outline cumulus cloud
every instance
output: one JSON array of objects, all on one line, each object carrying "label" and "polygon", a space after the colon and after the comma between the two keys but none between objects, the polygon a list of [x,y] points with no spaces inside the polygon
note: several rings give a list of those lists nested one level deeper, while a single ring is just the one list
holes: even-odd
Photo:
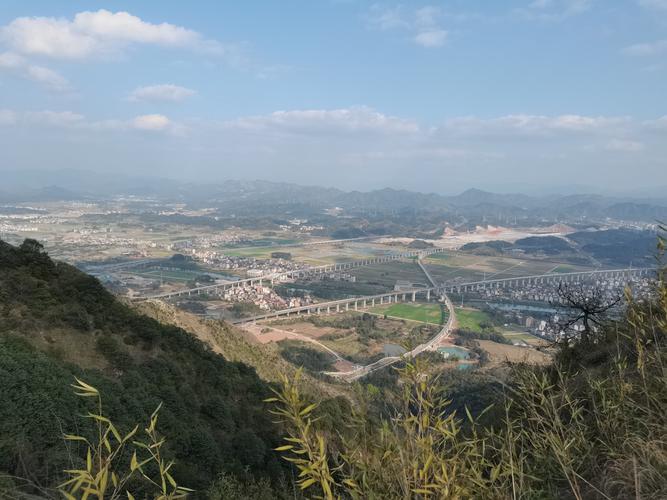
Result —
[{"label": "cumulus cloud", "polygon": [[133,101],[157,101],[180,102],[193,95],[197,92],[186,87],[170,84],[158,84],[160,85],[155,85],[139,87],[132,91],[128,97],[128,100]]},{"label": "cumulus cloud", "polygon": [[50,57],[60,59],[83,59],[120,53],[125,48],[133,44],[149,44],[170,47],[177,47],[220,54],[224,52],[224,48],[219,42],[206,39],[198,32],[168,23],[152,24],[126,12],[112,12],[102,9],[95,12],[88,11],[79,13],[71,20],[63,18],[45,17],[19,17],[0,29],[0,39],[14,52],[26,55]]},{"label": "cumulus cloud", "polygon": [[29,62],[26,58],[14,53],[8,52],[0,53],[0,71],[4,71],[29,80],[34,81],[53,91],[62,92],[70,90],[70,85],[66,78],[51,69]]},{"label": "cumulus cloud", "polygon": [[416,122],[386,115],[378,112],[368,107],[356,107],[331,110],[309,110],[277,111],[267,115],[256,116],[241,118],[226,123],[227,127],[249,130],[270,130],[308,134],[325,132],[339,133],[369,132],[395,134],[414,133],[419,132],[419,127]]}]

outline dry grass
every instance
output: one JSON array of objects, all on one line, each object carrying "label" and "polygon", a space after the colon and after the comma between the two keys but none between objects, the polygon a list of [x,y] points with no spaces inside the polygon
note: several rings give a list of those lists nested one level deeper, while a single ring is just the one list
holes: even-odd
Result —
[{"label": "dry grass", "polygon": [[[244,363],[255,368],[259,377],[270,382],[280,382],[283,375],[295,376],[296,368],[281,357],[276,346],[272,344],[263,345],[257,342],[253,335],[220,321],[206,320],[159,301],[147,301],[136,304],[137,310],[163,323],[177,326],[192,334],[206,344],[210,346],[212,350],[230,361],[236,361]],[[305,389],[310,393],[326,397],[344,396],[351,397],[349,387],[343,384],[328,383],[304,374],[303,379]]]}]

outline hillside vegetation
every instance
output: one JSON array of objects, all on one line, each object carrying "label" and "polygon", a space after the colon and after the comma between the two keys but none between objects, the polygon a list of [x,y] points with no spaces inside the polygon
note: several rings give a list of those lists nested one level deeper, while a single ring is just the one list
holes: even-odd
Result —
[{"label": "hillside vegetation", "polygon": [[278,430],[262,401],[269,395],[269,386],[246,364],[226,360],[207,345],[178,327],[162,323],[139,313],[117,300],[95,279],[66,264],[52,261],[37,242],[28,239],[18,248],[0,241],[0,419],[0,475],[25,478],[34,491],[48,491],[64,478],[63,471],[80,462],[78,448],[63,441],[63,432],[90,433],[93,426],[79,417],[88,411],[87,405],[70,390],[75,376],[95,386],[104,396],[105,411],[123,432],[128,432],[135,424],[146,421],[161,402],[160,430],[168,438],[164,451],[176,460],[172,473],[180,485],[204,491],[224,472],[233,477],[265,478],[275,484],[283,478],[284,464],[271,450],[277,445]]},{"label": "hillside vegetation", "polygon": [[[165,324],[178,326],[210,346],[213,351],[221,355],[227,360],[240,362],[253,367],[261,379],[270,382],[281,382],[282,377],[295,378],[297,370],[294,364],[286,361],[281,354],[281,349],[274,344],[259,344],[248,339],[247,333],[227,323],[217,320],[209,320],[201,318],[183,311],[163,302],[154,301],[139,302],[136,306],[136,310]],[[302,378],[303,389],[312,396],[330,397],[349,396],[349,387],[340,383],[334,385],[304,374]]]},{"label": "hillside vegetation", "polygon": [[658,273],[652,300],[637,301],[628,294],[625,315],[574,341],[560,345],[554,364],[547,366],[514,365],[509,375],[499,382],[503,390],[478,395],[492,406],[452,411],[452,384],[443,383],[429,366],[418,359],[399,370],[396,400],[377,421],[369,420],[369,406],[358,409],[335,440],[314,425],[322,413],[315,404],[299,392],[298,384],[288,379],[274,397],[275,411],[290,429],[281,450],[300,470],[299,484],[309,497],[338,498],[445,498],[586,499],[667,499],[667,278],[665,268]]},{"label": "hillside vegetation", "polygon": [[[639,301],[628,295],[625,314],[578,340],[560,345],[552,366],[514,365],[501,372],[444,375],[426,357],[398,368],[379,371],[354,387],[354,406],[339,398],[322,398],[337,394],[340,388],[302,374],[265,346],[251,345],[241,332],[219,322],[208,322],[158,303],[145,303],[137,310],[115,299],[93,278],[68,265],[52,261],[37,242],[27,239],[19,248],[0,243],[0,497],[19,498],[18,490],[54,499],[57,485],[87,465],[85,447],[63,439],[65,432],[95,439],[95,424],[84,416],[90,409],[85,397],[75,395],[70,385],[102,395],[104,412],[125,436],[138,424],[155,420],[154,410],[160,406],[158,430],[148,425],[149,438],[174,465],[170,472],[180,487],[195,488],[194,498],[234,499],[307,498],[375,498],[658,499],[667,498],[667,349],[667,271],[659,270],[652,299]],[[154,491],[132,483],[132,490],[149,499]],[[265,382],[283,376],[282,389]],[[132,468],[130,457],[119,457],[121,462]],[[272,413],[263,401],[271,396]],[[244,363],[256,364],[258,372]]]}]

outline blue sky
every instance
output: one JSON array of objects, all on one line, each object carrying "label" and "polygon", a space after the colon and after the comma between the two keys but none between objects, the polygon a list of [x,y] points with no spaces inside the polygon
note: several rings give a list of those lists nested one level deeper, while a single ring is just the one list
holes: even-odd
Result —
[{"label": "blue sky", "polygon": [[559,189],[570,184],[593,186],[601,191],[636,192],[667,184],[667,0],[559,0],[387,2],[344,0],[265,2],[154,1],[126,2],[3,0],[0,23],[0,169],[75,168],[191,179],[259,178],[367,189],[388,186],[449,193],[472,186],[498,190]]}]

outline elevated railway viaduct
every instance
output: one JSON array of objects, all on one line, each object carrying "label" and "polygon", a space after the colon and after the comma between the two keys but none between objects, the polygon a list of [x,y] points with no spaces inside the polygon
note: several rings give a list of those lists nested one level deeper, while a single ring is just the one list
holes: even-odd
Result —
[{"label": "elevated railway viaduct", "polygon": [[[550,284],[555,286],[559,283],[572,283],[586,280],[599,279],[617,279],[621,281],[627,281],[632,278],[649,276],[656,269],[646,268],[630,268],[626,269],[597,270],[580,272],[549,274],[486,280],[463,283],[452,283],[429,287],[398,291],[394,291],[376,295],[349,298],[340,300],[324,302],[269,312],[233,321],[234,325],[274,318],[289,317],[293,315],[328,314],[344,311],[364,309],[368,307],[398,302],[415,301],[418,296],[423,296],[428,302],[433,294],[443,301],[446,293],[462,293],[485,289],[490,287],[501,288],[512,288],[523,287],[535,284]],[[433,279],[427,274],[429,281]]]}]

